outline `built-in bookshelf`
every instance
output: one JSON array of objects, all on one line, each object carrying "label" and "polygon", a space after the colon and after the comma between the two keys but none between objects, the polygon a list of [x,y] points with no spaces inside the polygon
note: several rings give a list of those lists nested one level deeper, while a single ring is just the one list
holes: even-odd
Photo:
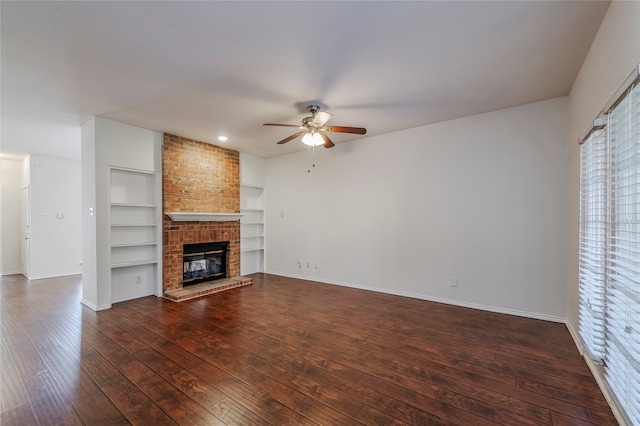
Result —
[{"label": "built-in bookshelf", "polygon": [[243,215],[240,221],[241,229],[241,274],[245,275],[258,272],[264,272],[264,244],[265,240],[264,211],[264,187],[255,185],[250,185],[242,184],[240,187],[240,210]]},{"label": "built-in bookshelf", "polygon": [[156,197],[157,174],[153,172],[112,167],[110,171],[110,188],[109,211],[110,239],[111,298],[113,303],[155,294],[156,285],[159,275],[158,260],[160,256],[159,232],[160,220],[158,201]]}]

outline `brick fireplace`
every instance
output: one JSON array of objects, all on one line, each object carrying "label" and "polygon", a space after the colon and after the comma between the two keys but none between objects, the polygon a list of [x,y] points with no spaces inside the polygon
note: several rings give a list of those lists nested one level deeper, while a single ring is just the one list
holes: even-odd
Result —
[{"label": "brick fireplace", "polygon": [[[163,295],[172,300],[179,301],[208,294],[219,291],[252,283],[251,279],[240,278],[240,221],[232,216],[240,211],[240,195],[239,152],[194,140],[165,133],[163,143],[163,212],[185,213],[187,217],[176,220],[165,214],[163,218]],[[217,242],[227,242],[225,279],[195,285],[183,286],[183,249],[185,245]],[[229,218],[220,214],[230,214]]]}]

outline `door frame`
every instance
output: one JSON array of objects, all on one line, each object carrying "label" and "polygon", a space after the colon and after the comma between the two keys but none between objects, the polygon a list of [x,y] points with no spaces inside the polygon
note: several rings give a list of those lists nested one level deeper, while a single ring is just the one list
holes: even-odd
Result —
[{"label": "door frame", "polygon": [[29,185],[27,185],[21,189],[21,265],[22,273],[26,278],[30,279],[30,241],[31,237],[30,214],[30,189]]}]

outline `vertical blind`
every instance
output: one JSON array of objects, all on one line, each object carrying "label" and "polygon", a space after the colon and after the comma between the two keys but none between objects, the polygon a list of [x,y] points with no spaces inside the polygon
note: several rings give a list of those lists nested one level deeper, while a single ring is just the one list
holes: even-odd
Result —
[{"label": "vertical blind", "polygon": [[623,99],[609,112],[604,130],[593,132],[581,148],[580,263],[580,334],[590,355],[597,361],[604,362],[606,382],[632,425],[640,425],[640,88],[636,86],[628,91]]}]

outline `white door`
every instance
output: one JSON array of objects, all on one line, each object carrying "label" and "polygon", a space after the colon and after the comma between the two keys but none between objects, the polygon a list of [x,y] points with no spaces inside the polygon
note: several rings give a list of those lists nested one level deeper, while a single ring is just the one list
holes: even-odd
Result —
[{"label": "white door", "polygon": [[21,209],[22,247],[22,254],[21,258],[22,268],[22,274],[29,278],[30,276],[30,217],[29,194],[29,188],[28,186],[22,189]]}]

